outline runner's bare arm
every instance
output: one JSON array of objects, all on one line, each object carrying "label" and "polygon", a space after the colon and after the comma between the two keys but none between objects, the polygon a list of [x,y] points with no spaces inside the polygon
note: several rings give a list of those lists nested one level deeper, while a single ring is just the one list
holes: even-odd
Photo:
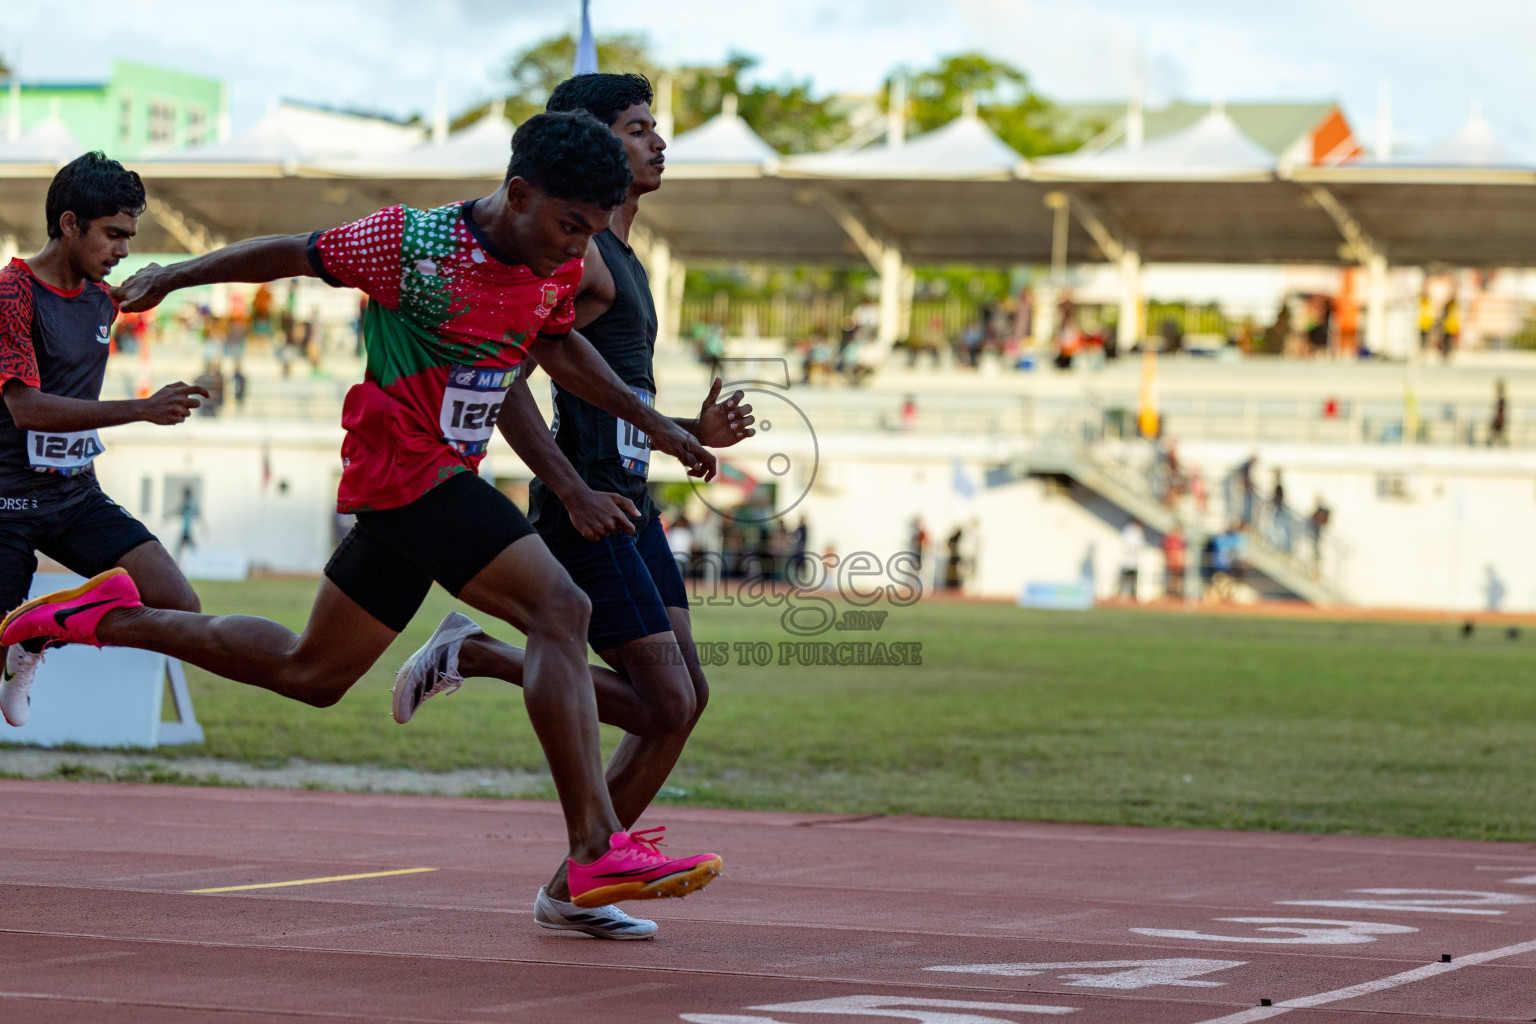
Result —
[{"label": "runner's bare arm", "polygon": [[24,430],[66,432],[89,430],[142,421],[168,425],[183,422],[198,404],[196,396],[206,398],[210,395],[204,388],[179,382],[167,385],[147,399],[97,401],[50,395],[13,377],[4,384],[3,393],[5,404],[17,427]]},{"label": "runner's bare arm", "polygon": [[303,276],[317,276],[306,255],[309,234],[254,238],[233,244],[184,262],[163,266],[151,263],[111,290],[121,312],[137,312],[153,308],[171,292],[183,288],[215,283],[256,283]]},{"label": "runner's bare arm", "polygon": [[701,446],[694,436],[671,419],[662,415],[637,397],[579,332],[573,331],[566,335],[556,337],[540,334],[530,346],[530,351],[551,378],[571,393],[608,413],[633,424],[650,436],[652,448],[674,456],[695,476],[711,480],[717,471],[714,456]]},{"label": "runner's bare arm", "polygon": [[636,533],[630,518],[638,518],[639,512],[628,498],[614,493],[595,491],[582,480],[555,442],[530,392],[525,375],[520,375],[509,390],[497,420],[498,429],[524,463],[564,504],[574,527],[588,540],[594,541],[615,533]]},{"label": "runner's bare arm", "polygon": [[583,328],[605,313],[610,308],[616,297],[616,285],[595,241],[589,239],[583,265],[583,274],[575,294],[575,308],[576,316],[573,326],[577,329]]}]

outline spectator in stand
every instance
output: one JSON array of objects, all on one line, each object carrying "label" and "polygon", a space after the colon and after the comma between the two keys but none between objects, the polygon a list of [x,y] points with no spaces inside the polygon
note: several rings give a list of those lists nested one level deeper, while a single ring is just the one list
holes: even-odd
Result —
[{"label": "spectator in stand", "polygon": [[270,337],[272,330],[272,294],[268,283],[261,283],[254,293],[251,302],[252,321],[251,326],[253,335],[265,339]]},{"label": "spectator in stand", "polygon": [[1315,296],[1310,304],[1311,320],[1307,333],[1308,341],[1312,356],[1319,357],[1327,355],[1329,350],[1332,327],[1332,300],[1327,296]]},{"label": "spectator in stand", "polygon": [[1120,581],[1117,596],[1128,598],[1132,603],[1136,603],[1139,578],[1139,566],[1142,552],[1145,546],[1145,534],[1142,526],[1138,520],[1131,518],[1122,530],[1122,545]]},{"label": "spectator in stand", "polygon": [[181,524],[181,532],[177,547],[176,558],[180,561],[188,547],[195,549],[194,526],[201,513],[192,488],[184,487],[182,497],[177,511]]},{"label": "spectator in stand", "polygon": [[1420,350],[1429,350],[1435,329],[1436,321],[1432,303],[1427,290],[1421,292],[1418,302],[1418,315],[1417,324],[1420,337]]},{"label": "spectator in stand", "polygon": [[1256,495],[1256,489],[1254,481],[1254,472],[1257,461],[1257,455],[1250,455],[1250,457],[1238,466],[1234,473],[1237,491],[1241,501],[1241,514],[1238,520],[1244,525],[1252,524]]},{"label": "spectator in stand", "polygon": [[1461,305],[1453,295],[1445,301],[1445,309],[1440,311],[1439,328],[1441,332],[1441,359],[1450,363],[1450,354],[1456,351],[1456,345],[1461,339]]},{"label": "spectator in stand", "polygon": [[1194,503],[1197,514],[1202,520],[1205,516],[1208,508],[1208,493],[1202,471],[1199,466],[1191,466],[1188,476],[1189,492]]},{"label": "spectator in stand", "polygon": [[680,513],[665,529],[665,536],[672,556],[678,567],[681,574],[685,579],[692,578],[693,572],[693,560],[694,532],[686,514]]},{"label": "spectator in stand", "polygon": [[1180,527],[1176,525],[1164,535],[1162,547],[1165,560],[1165,595],[1172,599],[1182,599],[1184,595],[1184,581],[1186,569],[1186,540]]},{"label": "spectator in stand", "polygon": [[222,405],[224,394],[225,380],[218,362],[207,361],[204,370],[195,380],[194,384],[205,389],[210,396],[200,404],[198,411],[200,415],[212,417],[217,415]]},{"label": "spectator in stand", "polygon": [[1326,505],[1322,496],[1318,494],[1314,510],[1308,518],[1308,531],[1311,539],[1312,555],[1312,569],[1315,575],[1321,572],[1321,545],[1323,532],[1331,519],[1331,511]]},{"label": "spectator in stand", "polygon": [[917,516],[911,521],[909,533],[909,549],[915,560],[914,569],[920,572],[923,562],[924,554],[928,548],[930,539],[924,523],[921,517]]},{"label": "spectator in stand", "polygon": [[247,393],[248,382],[241,365],[237,363],[234,370],[230,381],[238,411],[243,411]]},{"label": "spectator in stand", "polygon": [[1281,471],[1277,468],[1274,472],[1274,483],[1271,500],[1271,511],[1272,517],[1271,528],[1272,540],[1278,548],[1288,553],[1292,547],[1291,515],[1285,505],[1285,491]]},{"label": "spectator in stand", "polygon": [[947,549],[944,582],[945,590],[958,591],[963,587],[964,561],[962,552],[963,528],[957,525],[948,538],[946,544]]},{"label": "spectator in stand", "polygon": [[918,407],[915,395],[907,394],[903,401],[900,413],[901,430],[910,432],[916,428],[918,417]]},{"label": "spectator in stand", "polygon": [[1209,592],[1213,600],[1228,601],[1233,598],[1236,586],[1241,582],[1244,572],[1242,559],[1246,548],[1245,526],[1235,522],[1225,531],[1212,538],[1212,565],[1213,569],[1212,584]]},{"label": "spectator in stand", "polygon": [[1495,399],[1492,416],[1490,423],[1488,441],[1488,446],[1508,446],[1507,429],[1507,404],[1506,385],[1504,379],[1498,379],[1495,384]]}]

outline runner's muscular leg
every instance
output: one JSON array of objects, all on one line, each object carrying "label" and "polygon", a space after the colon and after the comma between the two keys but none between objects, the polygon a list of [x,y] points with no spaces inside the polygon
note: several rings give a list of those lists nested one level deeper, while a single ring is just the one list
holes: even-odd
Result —
[{"label": "runner's muscular leg", "polygon": [[528,535],[512,543],[464,587],[459,596],[465,603],[514,625],[529,637],[521,667],[525,706],[545,754],[566,819],[572,857],[585,864],[607,852],[609,835],[620,830],[603,776],[596,701],[585,654],[590,603],[537,535]]},{"label": "runner's muscular leg", "polygon": [[257,686],[317,707],[332,706],[382,654],[398,634],[365,611],[327,578],[322,579],[306,630],[300,636],[273,620],[243,615],[214,616],[146,607],[109,611],[96,630],[103,644],[133,647],[163,653],[235,681]]},{"label": "runner's muscular leg", "polygon": [[607,775],[611,797],[617,814],[627,828],[639,819],[671,773],[708,701],[708,685],[698,658],[691,630],[691,620],[687,608],[667,607],[666,611],[673,625],[673,633],[661,635],[672,640],[681,661],[662,686],[651,691],[664,709],[662,714],[673,727],[667,732],[653,735],[628,734],[622,739],[609,763]]},{"label": "runner's muscular leg", "polygon": [[[694,713],[693,689],[673,632],[647,636],[602,653],[602,657],[616,668],[588,665],[595,692],[599,721],[636,735],[667,736],[690,722]],[[522,686],[525,651],[483,633],[466,640],[459,653],[459,671],[465,678],[482,677],[496,678]]]},{"label": "runner's muscular leg", "polygon": [[155,608],[177,610],[196,613],[201,611],[200,599],[167,551],[158,540],[149,540],[131,549],[116,561],[116,565],[127,570],[134,582],[144,603]]},{"label": "runner's muscular leg", "polygon": [[[636,692],[644,692],[662,709],[657,717],[672,720],[672,730],[656,735],[625,734],[608,764],[606,779],[614,809],[625,830],[637,822],[667,780],[707,703],[708,687],[693,643],[690,614],[686,608],[666,607],[674,631],[645,638],[604,652],[602,656],[636,681]],[[568,900],[570,896],[566,876],[566,865],[562,862],[546,888],[553,899]],[[666,643],[676,649],[677,656],[658,657],[637,645]],[[672,671],[664,674],[656,670],[670,666]]]}]

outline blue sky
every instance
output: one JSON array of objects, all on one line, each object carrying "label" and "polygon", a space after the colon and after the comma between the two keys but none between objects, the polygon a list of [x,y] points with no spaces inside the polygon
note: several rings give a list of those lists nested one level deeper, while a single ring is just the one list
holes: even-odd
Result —
[{"label": "blue sky", "polygon": [[[1415,0],[1291,0],[1283,4],[1205,0],[764,0],[744,4],[727,0],[591,0],[596,31],[646,31],[663,59],[679,62],[717,61],[733,48],[759,56],[761,77],[811,79],[821,91],[871,92],[895,64],[925,65],[946,54],[975,48],[1025,68],[1041,92],[1059,99],[1117,99],[1127,94],[1137,53],[1144,53],[1152,100],[1339,99],[1363,138],[1374,136],[1379,81],[1390,81],[1396,144],[1427,144],[1453,132],[1475,100],[1512,149],[1536,159],[1536,64],[1529,51],[1536,34],[1536,4],[1526,0],[1463,0],[1453,5]],[[28,79],[87,80],[103,78],[113,56],[223,77],[232,86],[236,129],[249,125],[278,95],[402,114],[428,112],[441,80],[455,109],[492,95],[508,54],[540,38],[576,27],[580,0],[265,0],[261,3],[210,3],[206,0],[71,0],[69,26],[61,32],[56,0],[7,0],[0,4],[0,48]]]}]

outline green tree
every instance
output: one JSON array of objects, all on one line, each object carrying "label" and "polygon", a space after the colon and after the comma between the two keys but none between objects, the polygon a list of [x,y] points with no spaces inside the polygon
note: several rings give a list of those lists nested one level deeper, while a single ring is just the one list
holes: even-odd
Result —
[{"label": "green tree", "polygon": [[743,79],[760,63],[756,57],[733,51],[722,65],[685,66],[673,74],[675,131],[681,133],[698,126],[720,113],[727,93],[738,96],[738,114],[772,147],[782,153],[812,152],[832,147],[847,136],[847,118],[840,105],[831,97],[815,97],[808,81],[748,84]]},{"label": "green tree", "polygon": [[[835,99],[814,96],[809,82],[747,83],[746,78],[759,62],[754,56],[732,51],[723,63],[715,65],[689,65],[664,73],[652,56],[648,39],[640,35],[616,35],[597,39],[599,67],[607,71],[633,71],[646,75],[659,89],[664,74],[671,84],[675,135],[693,129],[719,114],[726,94],[738,95],[738,113],[774,148],[787,154],[825,149],[843,140],[847,133],[846,118]],[[572,73],[577,39],[568,34],[543,40],[511,56],[507,66],[508,91],[503,103],[506,116],[517,124],[543,109],[550,91]],[[450,125],[455,131],[486,115],[492,104],[483,103],[458,115]]]},{"label": "green tree", "polygon": [[[544,110],[548,96],[560,82],[571,76],[574,66],[577,41],[571,33],[543,40],[513,55],[508,64],[507,75],[510,85],[504,100],[504,114],[515,123],[520,124],[529,117]],[[641,73],[655,81],[659,69],[649,53],[649,41],[644,35],[621,34],[597,38],[599,68],[607,70]],[[458,115],[450,125],[454,131],[484,117],[493,104],[482,103]]]},{"label": "green tree", "polygon": [[[908,79],[909,119],[921,132],[940,127],[961,114],[967,93],[975,98],[980,118],[1022,156],[1031,157],[1075,150],[1094,135],[1101,125],[1069,125],[1052,103],[1032,90],[1025,71],[975,52],[945,57],[934,67],[918,71],[898,70]],[[890,78],[886,82],[888,98]]]}]

